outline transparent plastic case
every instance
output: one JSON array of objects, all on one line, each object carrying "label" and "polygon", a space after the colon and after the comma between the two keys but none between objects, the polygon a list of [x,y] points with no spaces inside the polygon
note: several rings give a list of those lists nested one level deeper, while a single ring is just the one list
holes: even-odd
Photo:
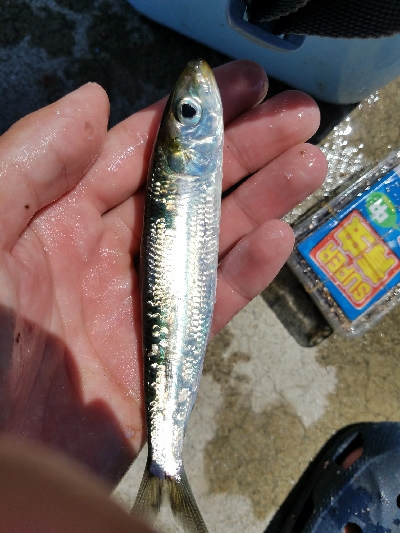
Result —
[{"label": "transparent plastic case", "polygon": [[362,334],[395,306],[400,301],[400,150],[393,152],[376,166],[359,177],[347,188],[338,192],[329,200],[294,226],[295,246],[288,263],[334,329],[349,337]]}]

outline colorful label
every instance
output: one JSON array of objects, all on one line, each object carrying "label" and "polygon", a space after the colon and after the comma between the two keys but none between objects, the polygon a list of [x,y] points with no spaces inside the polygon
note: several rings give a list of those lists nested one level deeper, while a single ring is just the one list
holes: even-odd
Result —
[{"label": "colorful label", "polygon": [[378,182],[373,187],[356,198],[298,245],[298,249],[349,319],[353,320],[369,309],[386,294],[389,289],[400,282],[400,180],[398,167]]}]

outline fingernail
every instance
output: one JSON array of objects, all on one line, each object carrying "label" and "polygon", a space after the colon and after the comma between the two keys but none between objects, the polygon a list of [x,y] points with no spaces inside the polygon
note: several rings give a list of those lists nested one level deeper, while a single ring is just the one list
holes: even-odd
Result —
[{"label": "fingernail", "polygon": [[254,107],[260,104],[264,99],[267,94],[268,90],[268,83],[266,79],[262,79],[257,81],[257,82],[253,87],[254,92],[258,94],[258,99]]}]

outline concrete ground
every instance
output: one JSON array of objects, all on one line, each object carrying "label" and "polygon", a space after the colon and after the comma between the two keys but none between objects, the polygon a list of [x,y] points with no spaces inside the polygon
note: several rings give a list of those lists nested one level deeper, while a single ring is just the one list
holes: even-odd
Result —
[{"label": "concrete ground", "polygon": [[[397,360],[400,354],[400,307],[394,310],[364,336],[350,340],[332,333],[285,269],[276,282],[242,311],[213,341],[208,350],[198,398],[190,423],[185,446],[186,469],[195,495],[211,532],[228,533],[261,533],[271,517],[312,457],[331,434],[344,425],[358,421],[398,420],[400,369]],[[11,0],[0,0],[0,133],[22,116],[52,101],[87,81],[97,81],[105,87],[111,99],[111,125],[168,93],[183,65],[191,58],[201,56],[215,66],[228,59],[142,17],[124,0]],[[329,176],[321,195],[355,171],[386,156],[389,151],[400,146],[400,80],[396,80],[360,104],[320,143],[330,163]],[[144,464],[143,453],[116,490],[114,497],[128,508],[133,502]],[[300,210],[296,210],[288,219],[294,221]],[[171,524],[164,531],[177,531]]]}]

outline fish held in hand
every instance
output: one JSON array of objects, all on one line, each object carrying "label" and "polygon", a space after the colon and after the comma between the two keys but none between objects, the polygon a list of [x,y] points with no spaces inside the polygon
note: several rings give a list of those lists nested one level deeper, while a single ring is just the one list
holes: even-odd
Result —
[{"label": "fish held in hand", "polygon": [[197,60],[189,63],[179,78],[166,106],[155,145],[148,176],[141,258],[143,341],[147,427],[148,435],[148,460],[133,512],[150,518],[158,513],[162,505],[170,505],[171,511],[181,524],[186,533],[208,533],[188,483],[182,462],[183,440],[189,416],[195,400],[210,330],[215,299],[221,196],[223,132],[222,106],[217,85],[211,70],[205,61]]}]

